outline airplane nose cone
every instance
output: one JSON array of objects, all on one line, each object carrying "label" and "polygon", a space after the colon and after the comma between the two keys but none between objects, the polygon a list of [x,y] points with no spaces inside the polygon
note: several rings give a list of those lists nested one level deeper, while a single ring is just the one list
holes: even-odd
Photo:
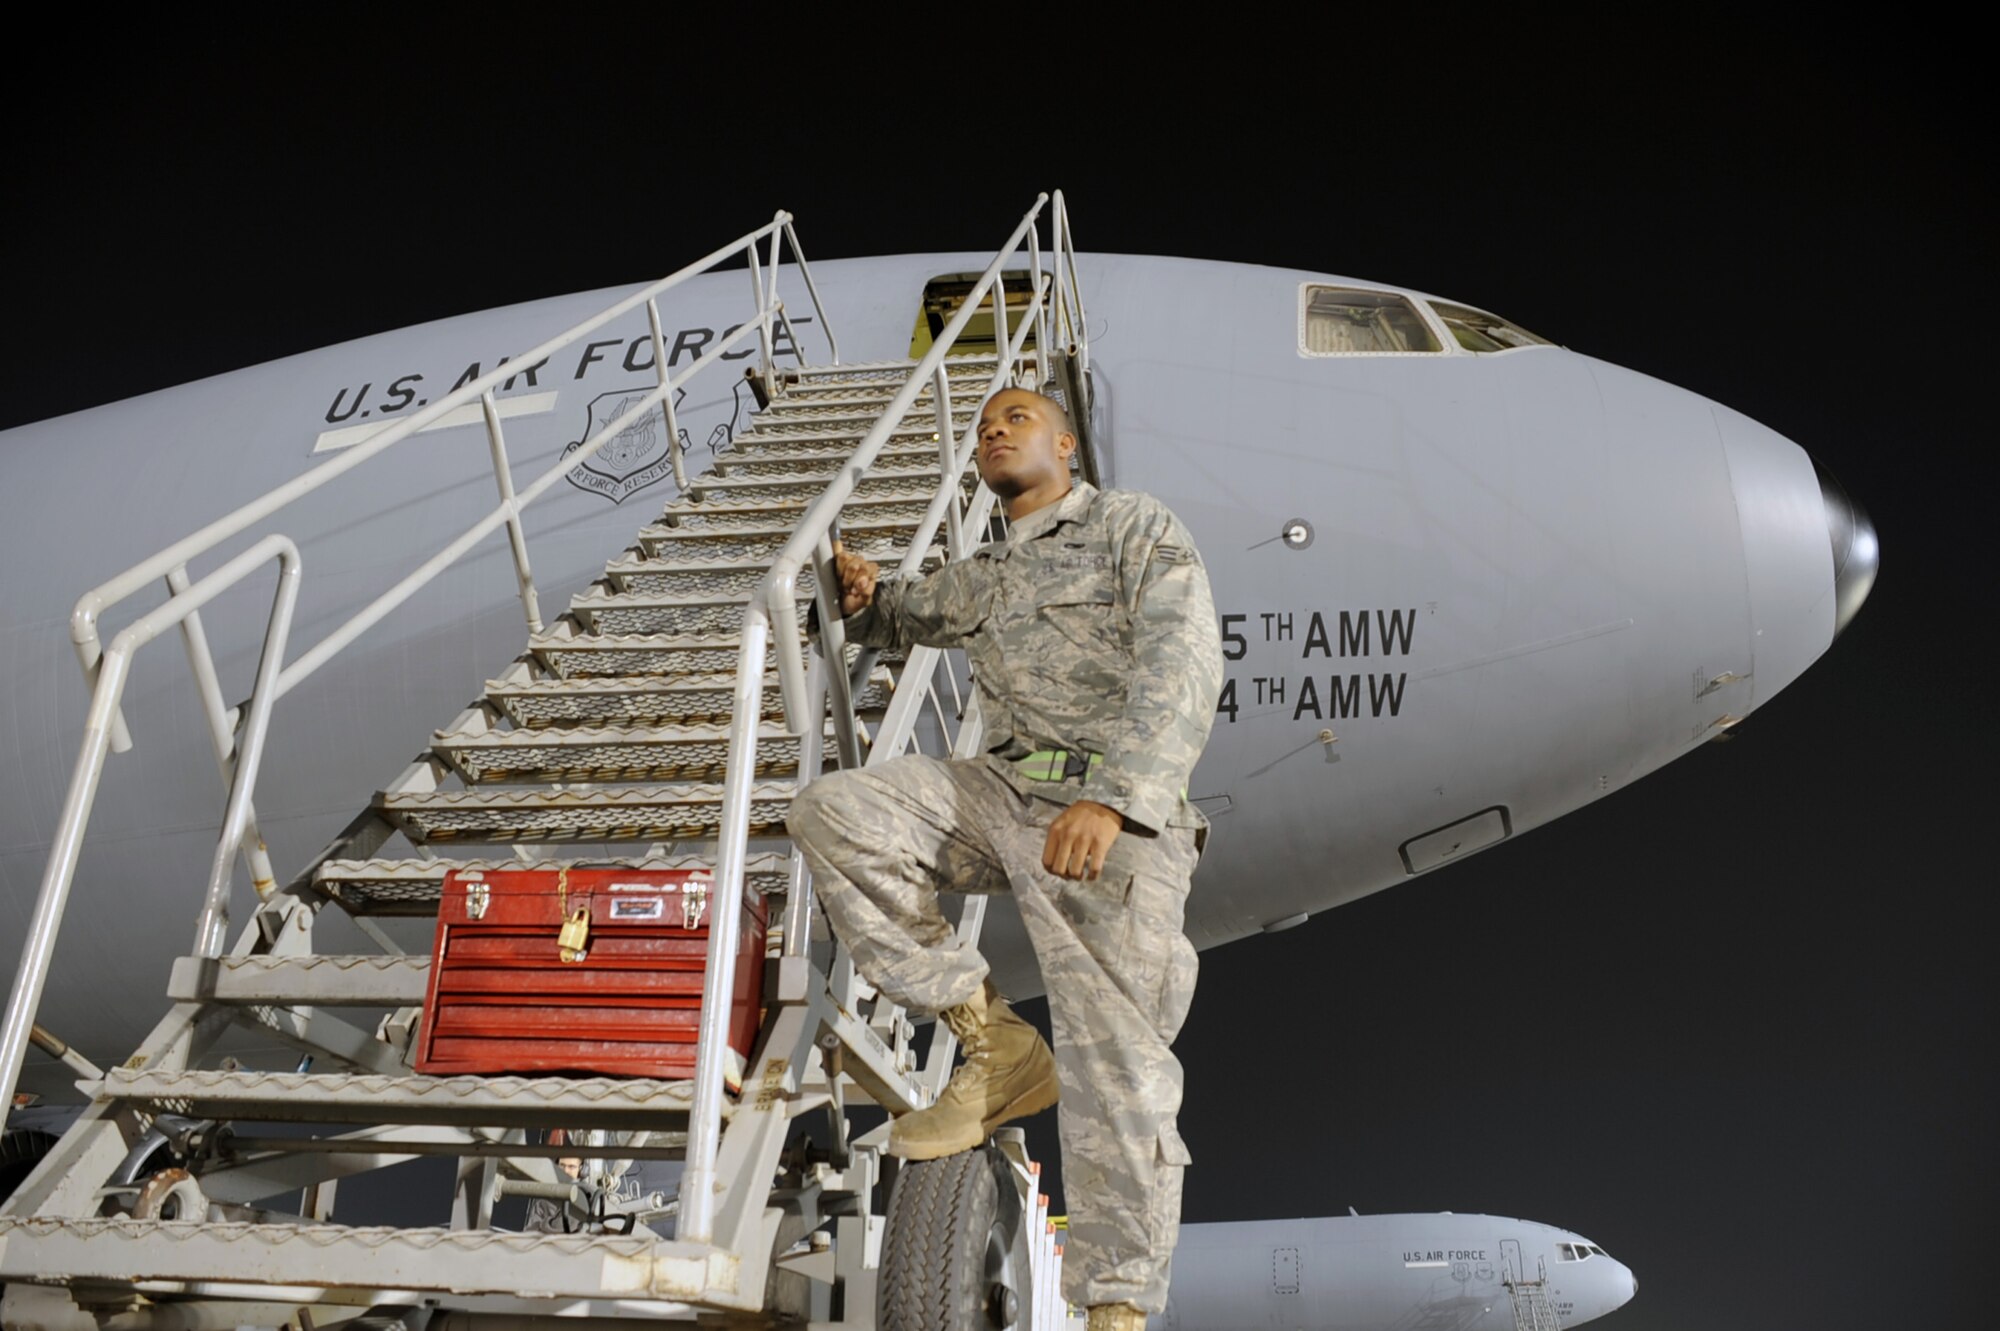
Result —
[{"label": "airplane nose cone", "polygon": [[1836,480],[1801,447],[1751,419],[1726,408],[1712,407],[1726,458],[1741,541],[1741,558],[1747,601],[1751,668],[1746,706],[1730,707],[1739,714],[1765,703],[1829,648],[1838,630],[1852,619],[1872,583],[1878,554],[1872,524]]},{"label": "airplane nose cone", "polygon": [[1621,1276],[1627,1288],[1621,1297],[1615,1293],[1615,1279],[1614,1283],[1614,1301],[1611,1306],[1613,1310],[1630,1302],[1636,1295],[1638,1284],[1636,1277],[1630,1268],[1621,1263],[1617,1263],[1617,1275]]},{"label": "airplane nose cone", "polygon": [[1816,458],[1812,459],[1823,499],[1835,573],[1835,638],[1852,621],[1872,589],[1879,563],[1879,546],[1875,530],[1867,514],[1825,466]]}]

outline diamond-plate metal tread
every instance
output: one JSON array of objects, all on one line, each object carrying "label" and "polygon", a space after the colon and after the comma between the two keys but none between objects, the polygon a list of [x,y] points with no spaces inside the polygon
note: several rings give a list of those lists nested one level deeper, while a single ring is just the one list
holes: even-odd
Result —
[{"label": "diamond-plate metal tread", "polygon": [[[434,916],[441,898],[444,878],[451,870],[477,870],[490,873],[508,870],[551,870],[563,868],[616,867],[641,871],[714,870],[713,861],[702,857],[653,855],[610,862],[603,859],[541,859],[526,861],[515,858],[459,859],[336,860],[323,863],[315,875],[315,885],[337,899],[352,914]],[[764,895],[782,894],[788,889],[788,857],[767,853],[748,857],[745,868],[746,885]]]},{"label": "diamond-plate metal tread", "polygon": [[273,1121],[395,1123],[476,1126],[583,1123],[598,1127],[658,1127],[665,1116],[684,1115],[693,1101],[693,1082],[630,1078],[493,1077],[198,1071],[179,1072],[115,1069],[89,1088],[95,1099],[139,1103],[158,1111],[205,1117],[253,1118]]},{"label": "diamond-plate metal tread", "polygon": [[[787,376],[798,375],[801,384],[889,378],[899,382],[908,377],[914,368],[914,362],[907,360],[886,360],[810,367],[786,371]],[[948,354],[941,359],[954,378],[962,372],[984,369],[989,376],[997,370],[999,357],[994,353]]]},{"label": "diamond-plate metal tread", "polygon": [[[646,675],[673,675],[733,672],[738,664],[739,644],[734,637],[715,635],[692,637],[641,634],[605,635],[544,633],[530,638],[530,651],[549,673],[564,678]],[[774,668],[774,649],[766,651],[765,670]]]},{"label": "diamond-plate metal tread", "polygon": [[[779,413],[778,419],[789,419],[810,414],[844,418],[866,414],[878,419],[900,389],[900,385],[882,385],[878,392],[865,385],[789,390],[769,411]],[[953,415],[968,418],[984,390],[973,391],[955,382],[952,386]],[[902,420],[908,420],[911,413],[926,412],[935,418],[936,404],[932,380],[927,382],[907,410]],[[767,418],[760,412],[759,421]]]},{"label": "diamond-plate metal tread", "polygon": [[[742,482],[725,481],[703,486],[700,498],[674,499],[664,506],[662,515],[670,520],[697,514],[754,513],[767,519],[774,509],[795,507],[801,511],[825,491],[832,477],[809,477],[791,482],[778,482],[763,478]],[[916,503],[919,517],[940,486],[938,475],[934,468],[930,473],[899,476],[869,476],[856,483],[852,497],[864,500],[897,500]],[[968,477],[961,489],[970,490],[974,478]]]},{"label": "diamond-plate metal tread", "polygon": [[[635,596],[667,597],[682,601],[748,596],[761,582],[770,567],[770,560],[696,564],[674,559],[642,559],[627,557],[606,565],[606,577],[619,593]],[[927,570],[942,561],[942,547],[933,546],[923,564]],[[810,586],[803,581],[803,595],[810,595]]]},{"label": "diamond-plate metal tread", "polygon": [[[727,768],[729,733],[723,725],[664,728],[571,728],[489,732],[478,736],[438,734],[432,746],[468,782],[534,782],[721,781]],[[760,725],[754,773],[759,777],[796,776],[801,752],[801,739],[777,725]]]},{"label": "diamond-plate metal tread", "polygon": [[[374,805],[414,843],[460,842],[665,841],[718,836],[724,788],[718,784],[527,788],[480,788],[475,790],[377,793]],[[782,836],[794,784],[752,786],[749,816],[749,836]]]},{"label": "diamond-plate metal tread", "polygon": [[[654,554],[650,541],[659,536],[684,536],[714,531],[749,529],[767,530],[774,522],[791,521],[784,529],[789,532],[817,496],[817,492],[792,496],[780,502],[755,503],[743,502],[692,504],[678,500],[668,503],[659,526],[642,529],[640,538]],[[924,517],[936,481],[921,499],[886,499],[870,496],[852,497],[841,509],[840,523],[844,532],[850,528],[895,525],[912,527]]]},{"label": "diamond-plate metal tread", "polygon": [[[684,598],[744,596],[754,591],[769,570],[772,559],[718,559],[686,560],[650,559],[627,553],[605,565],[605,576],[615,594],[661,594]],[[604,594],[598,589],[589,589],[581,595],[594,597]]]},{"label": "diamond-plate metal tread", "polygon": [[[655,725],[723,723],[734,713],[734,677],[720,673],[668,681],[644,676],[603,679],[541,680],[519,684],[489,683],[485,697],[521,729],[597,725],[651,726]],[[887,707],[890,686],[886,671],[879,674],[856,699],[857,710],[866,713]],[[767,676],[762,689],[760,716],[774,719],[782,714],[782,700],[776,676]]]},{"label": "diamond-plate metal tread", "polygon": [[234,1004],[395,1007],[423,1005],[433,965],[430,955],[316,955],[300,956],[232,956],[215,959],[188,957],[176,959],[167,995],[176,1001],[214,1001]]},{"label": "diamond-plate metal tread", "polygon": [[[830,477],[841,470],[853,453],[852,447],[829,447],[811,446],[776,449],[754,453],[718,455],[714,468],[715,475],[729,478],[786,477],[808,474]],[[908,470],[928,464],[934,473],[939,462],[938,442],[928,437],[896,446],[885,447],[877,456],[875,466],[898,470]]]},{"label": "diamond-plate metal tread", "polygon": [[[850,431],[830,431],[820,435],[793,434],[772,438],[739,437],[726,449],[716,453],[712,465],[724,469],[734,460],[824,454],[851,456],[858,444],[860,436]],[[879,457],[890,457],[912,453],[936,457],[937,447],[934,423],[900,428],[892,432]]]},{"label": "diamond-plate metal tread", "polygon": [[531,1234],[504,1231],[196,1221],[147,1221],[121,1217],[101,1219],[0,1218],[0,1280],[57,1280],[120,1289],[136,1281],[228,1282],[298,1288],[397,1289],[450,1296],[535,1294],[549,1297],[701,1300],[711,1289],[734,1290],[740,1263],[732,1255],[646,1236]]},{"label": "diamond-plate metal tread", "polygon": [[[651,594],[603,595],[581,594],[572,600],[569,611],[594,633],[614,635],[625,634],[717,635],[739,632],[745,621],[749,602],[748,591],[732,599],[680,598]],[[795,606],[797,622],[804,625],[811,596],[811,584],[802,578]]]},{"label": "diamond-plate metal tread", "polygon": [[[907,382],[916,367],[914,361],[900,364],[885,364],[879,368],[840,366],[813,367],[797,374],[787,371],[783,394],[786,398],[801,393],[862,388],[894,391]],[[962,386],[982,386],[991,382],[998,369],[996,357],[948,357],[943,361],[955,394]],[[932,376],[923,381],[927,388],[935,383]]]},{"label": "diamond-plate metal tread", "polygon": [[[809,431],[843,430],[853,433],[857,438],[873,428],[882,417],[881,407],[873,405],[829,406],[824,409],[810,403],[790,408],[779,402],[758,415],[744,437],[757,438]],[[920,424],[928,428],[936,419],[936,406],[928,401],[912,404],[895,423],[899,427]],[[961,429],[973,420],[975,403],[954,401],[952,414],[954,421]]]},{"label": "diamond-plate metal tread", "polygon": [[[768,438],[741,436],[727,449],[716,453],[710,465],[714,470],[727,471],[729,461],[752,459],[776,459],[793,456],[853,456],[861,436],[851,431],[838,431],[820,434],[798,433]],[[937,457],[938,441],[932,426],[903,428],[893,433],[878,457]]]},{"label": "diamond-plate metal tread", "polygon": [[[809,498],[816,498],[843,470],[839,464],[820,466],[803,464],[789,470],[754,476],[716,476],[691,482],[692,498],[671,501],[663,508],[673,512],[676,506],[702,502],[713,497],[737,503],[746,498],[784,499],[793,496],[799,489],[810,488]],[[941,470],[933,458],[929,464],[876,469],[858,481],[854,492],[858,497],[931,496],[939,486]]]},{"label": "diamond-plate metal tread", "polygon": [[[794,527],[757,520],[758,511],[725,525],[690,525],[690,518],[682,517],[680,526],[652,525],[639,532],[639,544],[651,558],[672,559],[775,558],[789,539]],[[875,505],[851,505],[843,510],[842,533],[852,549],[863,542],[906,549],[926,506],[917,504],[906,518],[880,516]],[[794,511],[804,513],[803,504]]]},{"label": "diamond-plate metal tread", "polygon": [[[788,404],[829,412],[837,410],[843,412],[873,407],[878,416],[902,387],[899,381],[853,382],[788,387],[783,399]],[[954,379],[951,386],[954,411],[976,404],[985,396],[990,380],[983,378],[975,381]],[[927,407],[935,414],[936,400],[932,385],[928,380],[912,407]]]}]

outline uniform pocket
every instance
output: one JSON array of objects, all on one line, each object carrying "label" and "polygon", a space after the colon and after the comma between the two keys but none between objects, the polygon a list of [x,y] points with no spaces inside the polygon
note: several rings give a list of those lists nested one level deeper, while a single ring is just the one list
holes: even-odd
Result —
[{"label": "uniform pocket", "polygon": [[1170,1043],[1177,1035],[1189,1012],[1198,974],[1198,956],[1191,942],[1182,934],[1175,938],[1163,981],[1156,1027],[1164,1040]]},{"label": "uniform pocket", "polygon": [[1158,1159],[1161,1164],[1186,1167],[1193,1163],[1191,1155],[1173,1122],[1168,1121],[1161,1124],[1158,1133]]},{"label": "uniform pocket", "polygon": [[1169,861],[1176,859],[1170,838],[1160,839],[1169,843],[1149,845],[1148,864],[1134,872],[1129,892],[1121,984],[1163,1041],[1171,1041],[1183,1022],[1191,1004],[1196,956],[1183,931],[1187,879]]}]

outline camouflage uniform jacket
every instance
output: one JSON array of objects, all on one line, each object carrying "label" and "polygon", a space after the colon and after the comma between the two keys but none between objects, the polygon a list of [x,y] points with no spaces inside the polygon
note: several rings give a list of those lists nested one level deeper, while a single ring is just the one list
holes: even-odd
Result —
[{"label": "camouflage uniform jacket", "polygon": [[[979,689],[989,763],[1025,792],[1065,802],[1085,797],[1114,809],[1145,830],[1206,824],[1186,798],[1187,781],[1211,729],[1223,672],[1219,633],[1205,569],[1185,527],[1163,504],[1142,493],[1098,490],[1080,482],[1065,497],[1013,525],[1007,541],[983,544],[969,557],[920,576],[882,575],[872,604],[844,621],[850,639],[885,648],[912,644],[965,648]],[[1011,760],[1054,749],[1102,755],[1082,785],[1028,780]]]}]

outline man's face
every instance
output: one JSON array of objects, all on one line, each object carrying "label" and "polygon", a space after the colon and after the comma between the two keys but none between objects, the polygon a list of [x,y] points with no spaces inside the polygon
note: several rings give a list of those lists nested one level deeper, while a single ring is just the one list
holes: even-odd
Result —
[{"label": "man's face", "polygon": [[1075,438],[1062,430],[1046,399],[1024,390],[1010,389],[998,394],[985,406],[980,419],[976,461],[983,482],[1004,501],[1044,486],[1066,488],[1070,457],[1075,447]]}]

